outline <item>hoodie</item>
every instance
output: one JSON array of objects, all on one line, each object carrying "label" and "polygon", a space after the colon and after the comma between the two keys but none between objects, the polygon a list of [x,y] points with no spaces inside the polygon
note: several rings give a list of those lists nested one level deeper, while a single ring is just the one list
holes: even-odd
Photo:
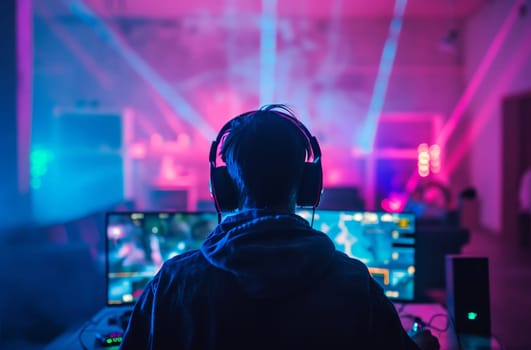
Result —
[{"label": "hoodie", "polygon": [[311,228],[307,221],[294,214],[284,214],[266,210],[246,210],[225,218],[206,239],[200,249],[177,256],[165,263],[159,272],[147,286],[134,308],[129,325],[124,335],[121,349],[317,349],[417,349],[403,329],[393,304],[385,297],[381,288],[372,278],[364,264],[337,251],[328,236]]}]

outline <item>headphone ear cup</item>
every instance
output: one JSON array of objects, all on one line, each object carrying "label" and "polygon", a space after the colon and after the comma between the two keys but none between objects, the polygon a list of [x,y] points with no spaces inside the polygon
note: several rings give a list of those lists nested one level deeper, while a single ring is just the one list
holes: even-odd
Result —
[{"label": "headphone ear cup", "polygon": [[218,209],[222,211],[235,211],[238,207],[238,196],[236,187],[232,179],[229,174],[228,170],[226,166],[214,168],[211,169],[211,192],[213,197],[219,208]]},{"label": "headphone ear cup", "polygon": [[319,162],[317,163],[306,163],[303,172],[303,174],[297,197],[297,205],[305,207],[317,207],[319,203],[322,192],[323,184],[323,180],[321,163]]}]

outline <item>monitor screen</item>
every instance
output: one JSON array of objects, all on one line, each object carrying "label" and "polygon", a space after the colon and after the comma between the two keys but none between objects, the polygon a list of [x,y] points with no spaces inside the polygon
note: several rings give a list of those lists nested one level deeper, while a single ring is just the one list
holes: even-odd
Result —
[{"label": "monitor screen", "polygon": [[[392,299],[404,301],[414,300],[415,252],[415,219],[413,214],[403,213],[364,212],[316,210],[314,219],[313,228],[327,234],[332,240],[338,250],[365,263],[373,277],[383,288],[386,296]],[[298,210],[297,214],[311,222],[312,210]]]},{"label": "monitor screen", "polygon": [[155,275],[165,261],[175,256],[200,247],[205,238],[210,234],[217,224],[217,213],[134,213],[108,213],[106,227],[107,247],[107,304],[112,305],[118,305],[134,303],[141,293],[146,285]]}]

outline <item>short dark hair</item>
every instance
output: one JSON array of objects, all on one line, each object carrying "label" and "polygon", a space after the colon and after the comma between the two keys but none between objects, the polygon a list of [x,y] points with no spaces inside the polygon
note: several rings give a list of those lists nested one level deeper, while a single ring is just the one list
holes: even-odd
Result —
[{"label": "short dark hair", "polygon": [[295,199],[300,183],[305,163],[311,152],[309,141],[302,131],[289,117],[296,118],[294,114],[287,106],[279,104],[265,105],[257,110],[244,113],[234,120],[229,133],[224,140],[221,149],[221,157],[226,164],[229,173],[234,182],[238,192],[240,206],[247,206],[261,208],[273,207],[279,205],[286,205],[290,200]]}]

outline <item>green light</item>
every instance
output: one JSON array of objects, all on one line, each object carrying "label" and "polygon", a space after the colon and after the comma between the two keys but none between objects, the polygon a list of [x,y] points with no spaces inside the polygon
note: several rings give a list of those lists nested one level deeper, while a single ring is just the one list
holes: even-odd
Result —
[{"label": "green light", "polygon": [[47,162],[51,161],[54,157],[54,155],[52,151],[46,149],[38,148],[33,148],[30,154],[30,158],[31,162],[36,162],[38,163]]},{"label": "green light", "polygon": [[112,342],[112,339],[110,338],[109,338],[105,341],[109,344],[113,343]]},{"label": "green light", "polygon": [[42,183],[41,179],[39,178],[32,178],[30,181],[30,186],[34,189],[39,189],[41,187]]},{"label": "green light", "polygon": [[468,315],[467,314],[469,320],[475,320],[478,316],[478,314],[474,312],[469,312]]},{"label": "green light", "polygon": [[37,148],[32,149],[30,155],[30,172],[32,179],[32,183],[31,185],[33,189],[37,189],[41,187],[40,178],[45,175],[48,171],[48,165],[55,158],[54,153],[49,150],[36,147]]}]

